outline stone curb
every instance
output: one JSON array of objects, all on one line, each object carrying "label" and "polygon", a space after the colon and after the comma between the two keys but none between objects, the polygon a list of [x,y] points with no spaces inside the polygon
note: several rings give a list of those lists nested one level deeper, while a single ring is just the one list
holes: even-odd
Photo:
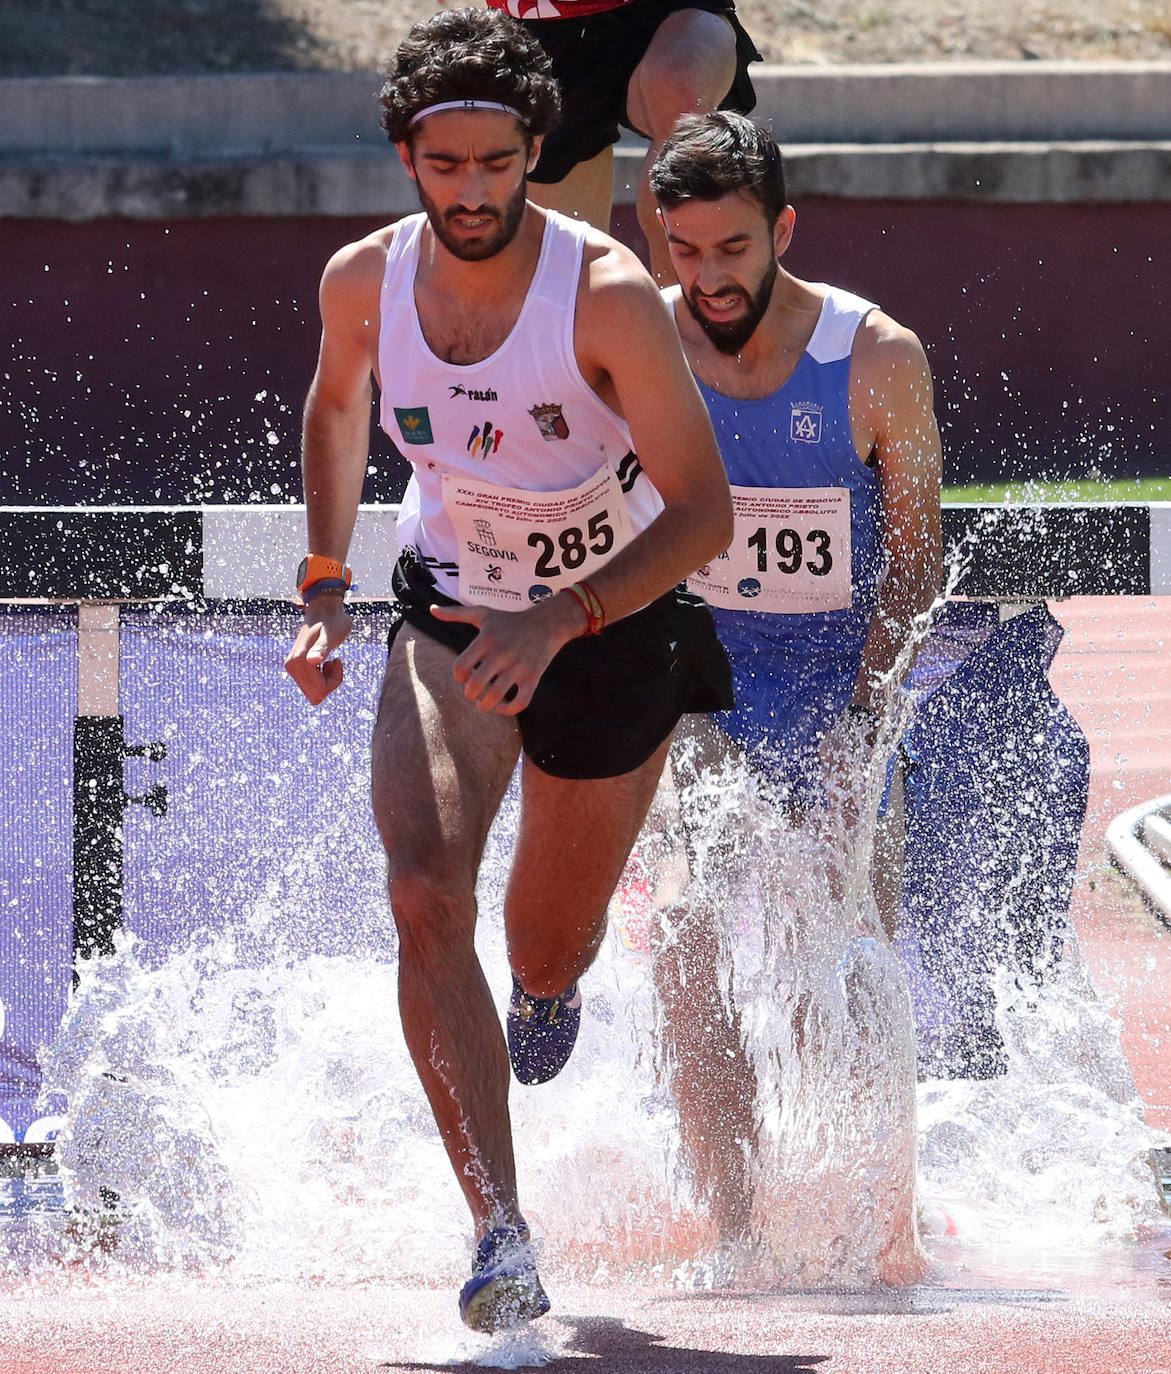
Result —
[{"label": "stone curb", "polygon": [[[259,215],[394,216],[417,208],[412,190],[377,125],[375,73],[270,74],[123,79],[88,77],[32,78],[0,81],[0,217],[84,220],[111,216],[150,219]],[[786,150],[794,196],[1042,202],[1171,201],[1171,62],[1161,63],[995,63],[757,68],[758,120],[774,129]],[[619,146],[615,169],[615,203],[630,204],[644,145],[631,138]]]},{"label": "stone curb", "polygon": [[[388,152],[180,160],[165,158],[0,159],[0,218],[39,219],[81,222],[97,219],[168,220],[232,217],[396,217],[419,209],[413,186]],[[862,200],[959,201],[991,203],[1118,203],[1171,201],[1171,143],[817,145],[792,147],[787,155],[788,183],[795,203],[812,196]],[[615,167],[615,204],[631,206],[642,151],[622,149]]]},{"label": "stone curb", "polygon": [[[808,143],[1160,141],[1171,138],[1171,63],[1017,62],[902,64],[858,66],[759,66],[752,73],[759,98],[754,117],[772,125],[781,144]],[[107,153],[185,156],[292,152],[311,145],[353,149],[355,143],[384,146],[375,98],[381,79],[376,73],[275,73],[137,78],[59,77],[0,80],[0,155]]]}]

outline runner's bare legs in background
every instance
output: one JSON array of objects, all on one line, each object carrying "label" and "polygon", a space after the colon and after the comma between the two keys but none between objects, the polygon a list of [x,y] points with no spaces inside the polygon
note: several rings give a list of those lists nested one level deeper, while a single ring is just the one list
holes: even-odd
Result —
[{"label": "runner's bare legs in background", "polygon": [[[630,122],[652,139],[639,173],[636,200],[638,218],[648,244],[652,274],[661,287],[674,283],[675,276],[648,182],[649,167],[681,114],[714,110],[727,95],[736,72],[736,43],[732,27],[722,16],[701,10],[680,10],[668,16],[659,27],[628,84],[627,111]],[[614,155],[610,147],[588,161],[577,165],[562,181],[550,184],[529,183],[529,197],[539,205],[585,220],[608,233],[613,205]]]}]

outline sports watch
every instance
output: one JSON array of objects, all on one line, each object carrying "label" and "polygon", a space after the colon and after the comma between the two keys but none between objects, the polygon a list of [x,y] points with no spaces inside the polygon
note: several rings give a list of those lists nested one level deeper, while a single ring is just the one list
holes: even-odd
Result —
[{"label": "sports watch", "polygon": [[309,601],[316,593],[335,590],[345,592],[352,584],[352,570],[338,561],[315,554],[308,554],[301,562],[297,571],[297,588],[303,600]]}]

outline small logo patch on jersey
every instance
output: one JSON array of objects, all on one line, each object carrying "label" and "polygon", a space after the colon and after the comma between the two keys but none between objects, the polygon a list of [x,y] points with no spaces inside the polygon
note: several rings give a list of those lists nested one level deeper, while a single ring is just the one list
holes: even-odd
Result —
[{"label": "small logo patch on jersey", "polygon": [[428,407],[420,407],[404,408],[394,407],[394,414],[404,441],[408,444],[419,445],[430,444],[434,442]]},{"label": "small logo patch on jersey", "polygon": [[480,390],[466,388],[459,384],[451,384],[449,390],[451,399],[461,396],[473,401],[482,402],[498,402],[498,394],[494,389]]},{"label": "small logo patch on jersey", "polygon": [[791,405],[791,413],[790,436],[792,440],[807,443],[820,443],[822,431],[822,407],[809,402],[796,402]]},{"label": "small logo patch on jersey", "polygon": [[476,425],[469,436],[466,446],[467,451],[474,456],[487,457],[495,454],[503,438],[503,431],[493,426],[490,420],[484,422],[483,426]]},{"label": "small logo patch on jersey", "polygon": [[569,429],[560,404],[549,403],[534,406],[528,413],[533,417],[539,428],[543,439],[547,441],[562,440],[569,438]]}]

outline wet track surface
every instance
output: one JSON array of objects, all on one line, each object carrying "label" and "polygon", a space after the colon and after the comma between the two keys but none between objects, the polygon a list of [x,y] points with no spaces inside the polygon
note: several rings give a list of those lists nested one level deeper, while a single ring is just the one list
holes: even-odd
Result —
[{"label": "wet track surface", "polygon": [[[459,1326],[453,1288],[396,1286],[383,1281],[264,1283],[225,1270],[218,1276],[97,1274],[84,1267],[50,1267],[0,1283],[0,1374],[140,1374],[179,1370],[197,1374],[308,1374],[540,1366],[612,1374],[798,1374],[820,1370],[848,1374],[1166,1374],[1171,1368],[1171,1233],[1091,1253],[1026,1252],[1022,1247],[983,1248],[965,1241],[962,1210],[959,1236],[928,1240],[929,1281],[900,1291],[849,1293],[689,1292],[664,1273],[585,1286],[551,1259],[546,1271],[554,1312],[514,1339],[477,1338]],[[1050,674],[1054,687],[1086,732],[1091,748],[1092,788],[1073,907],[1079,938],[1099,995],[1123,1022],[1122,1041],[1152,1125],[1171,1131],[1171,934],[1107,863],[1103,839],[1107,822],[1125,807],[1171,791],[1170,603],[1102,599],[1053,606],[1068,635]],[[426,1271],[429,1236],[420,1230],[408,1270]]]},{"label": "wet track surface", "polygon": [[1022,1374],[1165,1374],[1171,1339],[1171,1292],[1144,1284],[1115,1282],[1104,1292],[1007,1281],[989,1287],[969,1273],[971,1285],[921,1287],[891,1295],[685,1295],[664,1290],[567,1289],[556,1293],[556,1311],[515,1340],[478,1338],[459,1329],[451,1293],[432,1290],[272,1289],[251,1293],[185,1284],[177,1292],[157,1283],[142,1293],[123,1293],[115,1306],[107,1295],[62,1290],[5,1302],[1,1332],[4,1374],[31,1374],[50,1368],[63,1374],[137,1374],[183,1369],[195,1374],[319,1374],[323,1371],[434,1371],[488,1367],[523,1368],[554,1362],[557,1369],[613,1374],[798,1374],[819,1369],[847,1374],[970,1374],[1003,1370]]}]

